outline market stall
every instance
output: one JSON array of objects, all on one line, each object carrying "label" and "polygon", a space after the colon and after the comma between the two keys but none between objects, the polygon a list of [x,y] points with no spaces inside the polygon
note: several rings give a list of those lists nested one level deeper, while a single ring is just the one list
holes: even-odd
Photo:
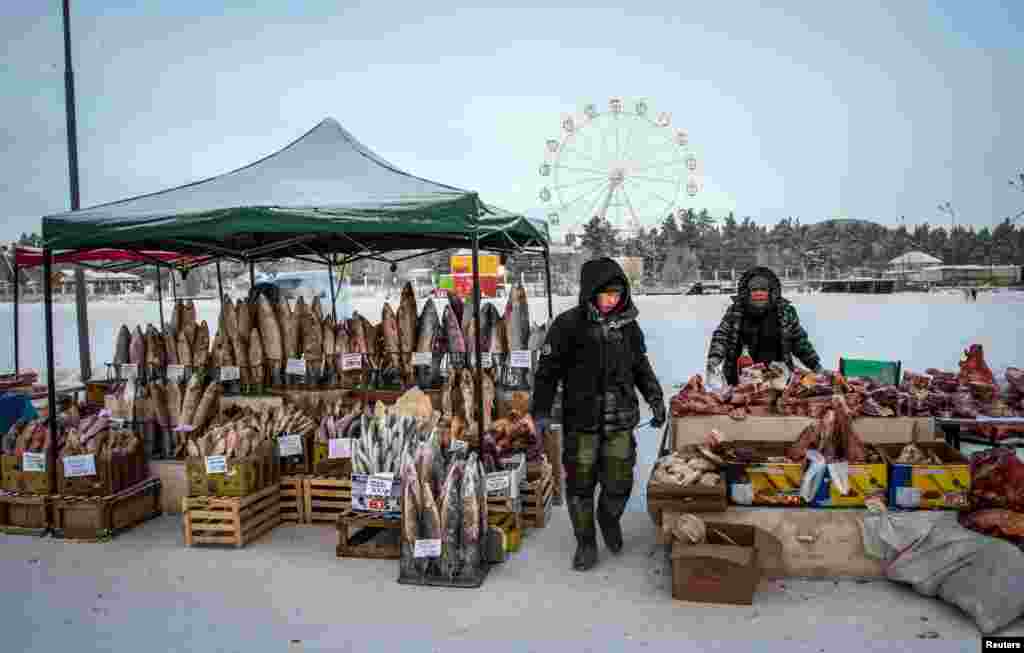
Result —
[{"label": "market stall", "polygon": [[[273,306],[262,297],[253,302],[223,302],[216,335],[205,323],[197,324],[190,303],[178,303],[165,332],[122,329],[113,364],[126,385],[144,385],[163,400],[148,399],[175,434],[191,468],[185,483],[186,513],[248,516],[252,526],[233,533],[231,543],[242,545],[279,521],[283,502],[297,521],[309,520],[318,502],[310,498],[319,463],[316,453],[348,446],[353,468],[348,487],[318,486],[320,493],[347,494],[353,509],[377,482],[360,484],[359,475],[400,472],[402,455],[375,458],[383,469],[355,469],[361,437],[376,457],[383,442],[407,454],[416,439],[384,437],[391,409],[379,401],[389,392],[391,400],[423,381],[441,402],[458,402],[442,412],[449,423],[433,432],[444,436],[446,466],[459,463],[467,480],[456,483],[479,492],[477,515],[486,514],[489,473],[478,450],[476,468],[455,450],[481,449],[494,398],[493,379],[523,386],[529,364],[530,326],[524,293],[513,293],[502,330],[503,351],[495,351],[499,322],[492,307],[481,305],[478,258],[480,250],[548,256],[547,224],[484,205],[475,193],[425,180],[401,171],[363,146],[334,120],[328,119],[282,150],[242,169],[174,189],[43,219],[48,391],[53,400],[53,341],[51,272],[56,252],[80,252],[102,247],[132,252],[166,251],[211,262],[234,260],[253,268],[256,262],[288,258],[334,267],[365,258],[397,264],[388,252],[417,249],[421,255],[448,248],[471,247],[474,266],[473,307],[442,325],[449,334],[443,351],[434,351],[437,336],[421,348],[412,339],[429,319],[404,297],[395,316],[385,304],[378,326],[357,315],[344,326],[317,306]],[[220,415],[224,393],[283,397],[285,405],[258,408],[234,407]],[[134,389],[114,397],[103,417],[133,421]],[[327,396],[316,396],[312,416],[296,406],[294,393],[334,392],[337,409],[326,408]],[[324,342],[342,331],[349,337],[349,351],[334,345],[333,358],[325,354]],[[528,484],[524,457],[522,477],[505,478],[509,495]],[[337,427],[345,419],[364,427],[356,434]],[[52,443],[60,438],[58,419],[48,420]],[[478,561],[484,539],[477,528],[475,544]],[[217,486],[229,475],[243,487]],[[351,346],[359,331],[370,344]],[[291,490],[282,501],[282,487],[289,482]],[[372,494],[374,504],[389,503]],[[552,308],[548,281],[548,314]]]}]

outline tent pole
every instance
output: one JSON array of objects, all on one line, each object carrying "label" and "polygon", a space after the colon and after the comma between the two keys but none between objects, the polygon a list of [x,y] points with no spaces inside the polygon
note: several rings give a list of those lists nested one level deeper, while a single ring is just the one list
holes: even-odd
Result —
[{"label": "tent pole", "polygon": [[251,259],[249,262],[250,284],[250,297],[255,286],[255,280],[254,263]]},{"label": "tent pole", "polygon": [[337,323],[336,304],[336,295],[334,282],[333,265],[331,261],[328,261],[328,266],[329,282],[331,294],[332,310],[332,317],[335,324]]},{"label": "tent pole", "polygon": [[156,266],[157,278],[157,284],[156,282],[160,324],[161,334],[165,327],[163,308],[162,285],[162,275],[160,266]]},{"label": "tent pole", "polygon": [[175,272],[174,268],[171,268],[169,276],[169,280],[172,292],[172,297],[176,305],[177,302],[176,281],[174,278],[174,274]]},{"label": "tent pole", "polygon": [[[53,328],[52,283],[52,250],[44,248],[43,259],[45,340],[47,367],[48,422],[50,436],[51,450],[55,451],[58,439],[57,428],[57,419],[58,409],[56,397]],[[47,464],[53,462],[49,459]]]},{"label": "tent pole", "polygon": [[14,361],[15,375],[20,374],[19,339],[19,271],[17,263],[17,252],[15,248],[15,255],[13,265],[13,279],[14,283],[13,292],[13,323],[14,345]]},{"label": "tent pole", "polygon": [[220,259],[217,259],[215,264],[216,268],[218,287],[220,302],[221,307],[223,308],[224,298],[224,294],[222,282],[221,268],[220,263]]},{"label": "tent pole", "polygon": [[[482,335],[480,328],[475,328],[474,338],[475,361],[476,370],[474,376],[475,390],[478,400],[478,422],[477,426],[479,438],[483,440],[484,417],[486,408],[482,390],[482,363],[481,359]],[[479,271],[479,235],[475,229],[472,244],[473,280],[473,292],[474,324],[479,325],[481,318],[480,308],[481,300],[481,293]]]},{"label": "tent pole", "polygon": [[550,254],[549,250],[546,246],[544,250],[545,274],[549,320],[553,320],[553,307],[552,290],[551,275]]}]

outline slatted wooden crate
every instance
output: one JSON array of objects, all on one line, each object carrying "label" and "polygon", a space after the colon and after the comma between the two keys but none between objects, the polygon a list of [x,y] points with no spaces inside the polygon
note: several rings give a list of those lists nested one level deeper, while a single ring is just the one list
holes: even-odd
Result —
[{"label": "slatted wooden crate", "polygon": [[305,522],[310,524],[325,523],[333,524],[337,522],[339,517],[351,508],[351,480],[325,477],[307,477],[305,481],[305,488],[304,497],[305,505],[304,516]]},{"label": "slatted wooden crate", "polygon": [[514,499],[506,497],[488,497],[487,501],[488,507],[488,520],[491,525],[497,525],[500,520],[503,524],[507,518],[512,520],[512,524],[517,528],[522,528],[523,522],[523,497],[521,496]]},{"label": "slatted wooden crate", "polygon": [[337,527],[339,535],[339,541],[336,551],[337,557],[345,557],[398,560],[401,556],[401,521],[399,517],[385,518],[368,513],[358,513],[347,509],[337,519]]},{"label": "slatted wooden crate", "polygon": [[523,517],[523,525],[527,528],[544,528],[550,522],[552,511],[554,486],[552,480],[552,475],[550,471],[538,480],[528,483],[525,489],[521,489],[521,493]]},{"label": "slatted wooden crate", "polygon": [[305,523],[305,504],[306,476],[282,476],[280,480],[280,518],[283,523],[290,523],[301,524]]},{"label": "slatted wooden crate", "polygon": [[52,498],[48,495],[40,495],[6,492],[0,492],[0,533],[41,536],[46,534],[52,526]]},{"label": "slatted wooden crate", "polygon": [[127,488],[116,494],[104,497],[83,496],[79,497],[61,496],[54,501],[54,517],[53,536],[70,541],[91,542],[109,541],[114,536],[161,514],[161,481],[155,477]]},{"label": "slatted wooden crate", "polygon": [[210,544],[229,545],[241,548],[268,532],[280,524],[280,484],[275,484],[249,496],[239,498],[231,497],[186,497],[182,499],[185,545],[190,547],[199,544]]}]

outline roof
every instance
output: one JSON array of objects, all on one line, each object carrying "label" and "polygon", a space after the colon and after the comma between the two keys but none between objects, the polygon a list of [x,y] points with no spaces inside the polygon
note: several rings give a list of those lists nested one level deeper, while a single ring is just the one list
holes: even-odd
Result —
[{"label": "roof", "polygon": [[496,249],[544,245],[548,240],[547,223],[484,205],[476,193],[417,177],[396,167],[363,145],[334,119],[328,118],[286,147],[258,161],[225,174],[163,191],[43,218],[43,240],[49,248],[67,250],[100,247],[163,249],[189,254],[216,254],[245,261],[329,253],[356,254],[374,251],[422,249],[467,244],[477,233],[482,247]]},{"label": "roof", "polygon": [[893,259],[889,263],[889,265],[897,265],[912,264],[916,265],[935,264],[942,264],[941,260],[923,252],[917,251],[911,251]]}]

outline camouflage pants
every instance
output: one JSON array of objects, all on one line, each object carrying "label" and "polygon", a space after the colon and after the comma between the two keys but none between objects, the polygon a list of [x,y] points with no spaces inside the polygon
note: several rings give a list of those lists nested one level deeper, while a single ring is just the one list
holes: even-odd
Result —
[{"label": "camouflage pants", "polygon": [[[579,538],[595,538],[595,518],[602,523],[617,523],[624,511],[633,487],[633,470],[636,460],[636,442],[632,430],[601,433],[573,432],[564,434],[563,461],[566,474],[566,499],[575,534]],[[594,493],[598,483],[602,487],[596,503],[596,515]]]}]

